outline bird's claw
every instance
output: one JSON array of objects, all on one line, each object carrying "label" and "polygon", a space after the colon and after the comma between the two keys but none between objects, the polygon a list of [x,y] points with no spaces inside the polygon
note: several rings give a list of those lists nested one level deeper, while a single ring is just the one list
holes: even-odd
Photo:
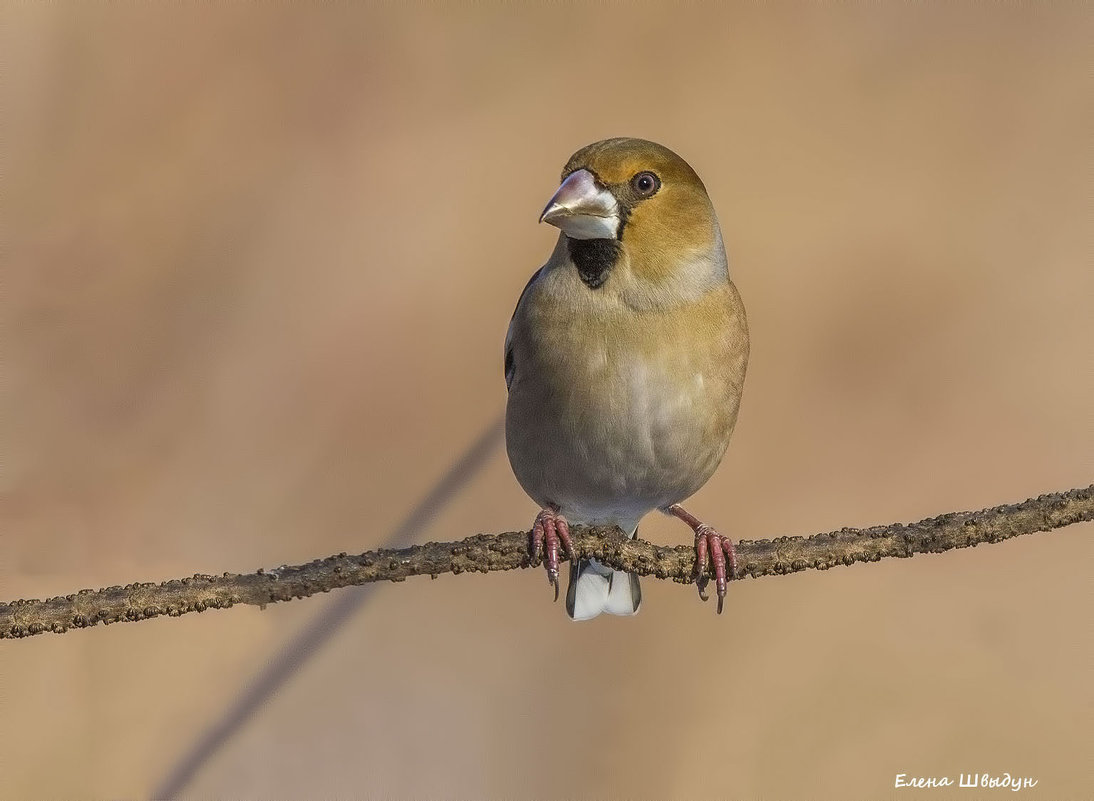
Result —
[{"label": "bird's claw", "polygon": [[696,580],[699,598],[706,603],[709,599],[709,597],[706,593],[706,589],[710,579],[708,575],[700,575]]},{"label": "bird's claw", "polygon": [[560,546],[565,548],[567,554],[573,559],[573,548],[568,523],[557,511],[550,509],[543,509],[537,516],[531,532],[531,553],[533,561],[538,561],[542,554],[546,565],[548,582],[554,587],[554,599],[557,603],[559,595],[559,577]]},{"label": "bird's claw", "polygon": [[700,598],[704,601],[709,600],[705,590],[710,579],[708,572],[708,557],[712,563],[718,601],[717,613],[722,614],[727,585],[727,580],[736,578],[737,564],[736,552],[732,540],[721,535],[707,524],[699,524],[695,529],[695,538],[696,560],[694,574]]}]

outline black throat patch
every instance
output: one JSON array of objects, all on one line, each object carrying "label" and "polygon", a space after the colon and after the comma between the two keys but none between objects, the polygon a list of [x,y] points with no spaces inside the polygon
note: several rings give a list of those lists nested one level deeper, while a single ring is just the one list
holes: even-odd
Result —
[{"label": "black throat patch", "polygon": [[568,248],[571,259],[575,265],[582,281],[590,288],[595,290],[604,284],[610,271],[619,258],[621,246],[620,241],[613,239],[591,239],[585,240],[568,238]]}]

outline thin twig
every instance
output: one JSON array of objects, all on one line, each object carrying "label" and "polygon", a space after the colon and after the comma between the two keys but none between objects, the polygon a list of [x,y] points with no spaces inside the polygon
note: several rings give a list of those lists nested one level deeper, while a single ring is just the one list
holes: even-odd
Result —
[{"label": "thin twig", "polygon": [[[383,549],[352,556],[341,554],[299,565],[247,574],[200,575],[161,583],[136,583],[39,600],[21,600],[0,604],[0,639],[25,637],[45,632],[59,633],[102,623],[133,621],[243,604],[260,605],[304,597],[342,587],[384,580],[403,581],[409,576],[505,570],[535,566],[528,552],[529,537],[526,532],[476,535],[457,542],[433,543],[396,550]],[[931,552],[936,553],[1094,520],[1094,485],[1090,486],[979,511],[952,513],[910,524],[899,524],[769,540],[742,541],[737,544],[739,576],[760,577]],[[613,568],[683,583],[691,583],[695,551],[689,546],[662,547],[640,540],[628,540],[618,528],[573,528],[573,543],[578,556],[592,557]]]}]

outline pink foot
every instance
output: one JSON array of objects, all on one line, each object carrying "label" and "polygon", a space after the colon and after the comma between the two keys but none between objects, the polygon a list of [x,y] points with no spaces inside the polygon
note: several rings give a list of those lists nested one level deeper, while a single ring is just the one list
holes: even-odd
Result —
[{"label": "pink foot", "polygon": [[559,580],[560,542],[568,554],[573,559],[573,548],[567,521],[556,509],[544,508],[537,516],[531,532],[531,553],[534,560],[538,560],[546,547],[545,561],[549,583],[554,586],[556,602],[559,595]]},{"label": "pink foot", "polygon": [[732,540],[719,534],[715,529],[695,518],[678,505],[669,506],[668,512],[687,523],[695,533],[696,562],[693,576],[696,581],[700,598],[705,601],[709,599],[705,591],[710,578],[707,574],[708,556],[713,565],[718,601],[717,613],[722,614],[728,579],[736,578],[737,564],[736,552]]}]

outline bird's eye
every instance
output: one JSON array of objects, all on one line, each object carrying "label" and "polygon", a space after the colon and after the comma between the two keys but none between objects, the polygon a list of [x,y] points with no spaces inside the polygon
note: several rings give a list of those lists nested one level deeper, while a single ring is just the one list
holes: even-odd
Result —
[{"label": "bird's eye", "polygon": [[649,197],[658,191],[661,186],[660,180],[654,172],[644,171],[635,175],[631,181],[631,185],[637,194],[643,197]]}]

